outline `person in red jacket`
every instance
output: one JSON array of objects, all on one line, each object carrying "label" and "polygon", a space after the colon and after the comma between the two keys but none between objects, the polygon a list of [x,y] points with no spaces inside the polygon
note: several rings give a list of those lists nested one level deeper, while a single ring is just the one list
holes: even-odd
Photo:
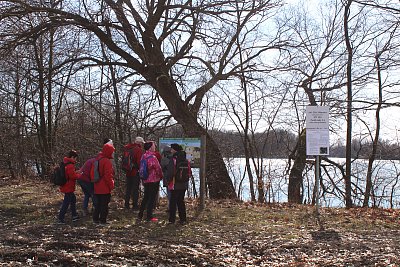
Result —
[{"label": "person in red jacket", "polygon": [[69,206],[72,214],[72,221],[77,221],[79,218],[76,208],[76,197],[74,193],[75,189],[76,180],[80,177],[80,172],[75,171],[75,166],[78,156],[77,152],[75,150],[71,150],[68,154],[68,156],[63,158],[63,162],[65,165],[65,175],[67,180],[66,184],[60,186],[60,192],[64,193],[64,199],[58,215],[58,224],[66,224],[64,219]]},{"label": "person in red jacket", "polygon": [[[85,162],[83,166],[80,169],[81,175],[77,182],[80,186],[84,195],[82,206],[83,206],[83,216],[87,216],[89,213],[88,207],[89,205],[89,200],[91,197],[92,201],[92,211],[96,205],[96,203],[94,197],[94,185],[91,181],[91,177],[90,176],[93,163],[96,159],[96,156],[93,156]],[[112,146],[113,142],[112,139],[106,137],[103,141],[103,145],[106,144],[111,144]]]},{"label": "person in red jacket", "polygon": [[130,209],[130,199],[132,195],[132,206],[133,210],[138,210],[139,191],[140,185],[140,179],[138,171],[140,163],[141,158],[144,152],[143,149],[144,139],[141,137],[136,137],[134,143],[130,143],[124,146],[124,151],[129,151],[133,160],[135,163],[131,170],[126,170],[126,180],[125,203],[125,209]]},{"label": "person in red jacket", "polygon": [[94,194],[96,205],[93,214],[93,223],[107,224],[108,206],[111,199],[111,192],[114,188],[114,171],[112,162],[113,154],[115,150],[114,146],[111,144],[104,144],[102,150],[95,159],[99,164],[94,163],[92,167],[91,174],[91,178],[93,182],[95,177],[95,172],[94,168],[99,168],[95,171],[98,171],[99,179],[97,182],[94,182]]}]

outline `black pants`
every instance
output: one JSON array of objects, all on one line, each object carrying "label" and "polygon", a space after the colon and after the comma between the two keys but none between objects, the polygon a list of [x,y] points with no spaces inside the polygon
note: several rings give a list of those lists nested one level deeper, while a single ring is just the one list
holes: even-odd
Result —
[{"label": "black pants", "polygon": [[138,216],[139,219],[142,219],[145,208],[147,213],[146,215],[146,219],[149,220],[153,218],[153,211],[154,205],[158,191],[159,186],[159,182],[154,182],[156,183],[144,183],[144,195],[141,204]]},{"label": "black pants", "polygon": [[126,176],[126,183],[125,202],[125,207],[128,208],[130,207],[130,199],[132,195],[132,204],[133,208],[137,208],[139,205],[138,206],[140,179],[138,172],[135,176]]},{"label": "black pants", "polygon": [[186,209],[184,199],[186,190],[182,190],[171,190],[171,197],[169,205],[169,222],[174,223],[175,223],[176,213],[177,208],[178,210],[179,217],[180,219],[181,224],[182,223],[186,222]]},{"label": "black pants", "polygon": [[93,214],[93,222],[98,223],[96,222],[105,223],[108,215],[109,209],[108,211],[108,206],[110,202],[111,198],[111,194],[95,194],[94,196],[96,200],[96,205]]}]

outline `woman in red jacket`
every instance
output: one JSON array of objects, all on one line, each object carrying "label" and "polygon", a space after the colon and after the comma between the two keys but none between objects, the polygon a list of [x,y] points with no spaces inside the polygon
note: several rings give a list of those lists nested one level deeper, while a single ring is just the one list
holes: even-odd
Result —
[{"label": "woman in red jacket", "polygon": [[115,149],[113,145],[108,143],[103,145],[102,151],[101,151],[96,158],[97,164],[95,163],[93,164],[91,172],[91,178],[93,182],[94,180],[95,172],[94,168],[97,167],[97,170],[99,178],[98,182],[94,182],[94,195],[96,204],[93,214],[93,222],[95,223],[106,224],[106,221],[108,213],[108,206],[111,199],[111,192],[114,188],[114,174],[113,165],[111,161]]},{"label": "woman in red jacket", "polygon": [[63,162],[65,166],[65,174],[67,181],[64,185],[60,186],[60,192],[64,193],[64,199],[58,215],[58,224],[66,224],[64,219],[69,206],[72,214],[72,221],[77,221],[79,218],[76,208],[76,197],[74,193],[75,189],[76,180],[80,177],[80,172],[75,171],[75,166],[78,156],[77,152],[75,150],[71,150],[68,154],[68,156],[63,158]]}]

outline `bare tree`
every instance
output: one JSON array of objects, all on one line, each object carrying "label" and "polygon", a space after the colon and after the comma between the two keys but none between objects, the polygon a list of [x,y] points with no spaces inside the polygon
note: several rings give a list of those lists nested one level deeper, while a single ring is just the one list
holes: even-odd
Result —
[{"label": "bare tree", "polygon": [[346,207],[351,209],[352,205],[351,190],[351,169],[352,155],[351,151],[352,143],[351,144],[352,138],[352,103],[353,99],[352,84],[352,73],[353,47],[351,43],[349,30],[350,31],[349,21],[350,19],[350,9],[352,2],[352,0],[345,1],[344,16],[344,29],[345,41],[348,55],[347,62],[347,69],[346,73],[347,81],[347,110],[346,115],[347,119],[346,144],[346,174],[344,178],[345,182],[345,193]]},{"label": "bare tree", "polygon": [[340,107],[341,98],[339,93],[335,93],[346,84],[342,79],[344,63],[342,59],[344,52],[341,46],[342,40],[342,36],[338,28],[340,20],[341,7],[334,2],[333,4],[319,7],[320,12],[320,16],[313,17],[304,5],[298,6],[285,12],[278,21],[280,25],[283,25],[283,33],[289,36],[291,41],[289,44],[283,61],[286,62],[284,71],[291,75],[291,79],[285,80],[284,86],[293,91],[293,107],[296,111],[296,115],[295,120],[298,122],[292,124],[297,126],[298,139],[297,144],[289,156],[289,160],[294,160],[294,164],[291,168],[289,175],[288,196],[288,201],[295,203],[302,203],[303,199],[302,191],[303,189],[303,174],[306,164],[306,132],[304,128],[304,118],[303,113],[305,105],[323,105],[332,106],[333,112],[335,108]]},{"label": "bare tree", "polygon": [[[237,51],[235,44],[238,37],[238,32],[247,31],[246,23],[238,25],[238,30],[231,32],[231,13],[236,11],[236,5],[229,1],[204,1],[198,5],[190,1],[171,3],[164,1],[155,2],[141,1],[134,2],[105,0],[100,10],[94,5],[89,9],[86,5],[82,5],[73,11],[68,1],[63,1],[62,7],[56,8],[5,0],[2,10],[2,21],[12,19],[16,16],[25,16],[29,14],[41,14],[46,20],[36,23],[35,27],[25,32],[20,32],[5,41],[14,43],[36,34],[40,34],[53,27],[62,27],[69,25],[84,29],[93,34],[113,53],[120,58],[113,63],[125,66],[135,71],[149,85],[154,88],[168,108],[175,120],[182,125],[188,136],[199,136],[207,133],[197,120],[197,115],[205,93],[212,89],[215,84],[236,74],[239,70],[239,64],[235,62]],[[208,135],[208,149],[207,153],[208,163],[207,173],[210,196],[216,198],[235,197],[234,189],[228,175],[217,144]],[[185,93],[179,81],[183,78],[181,73],[185,73],[185,69],[196,67],[193,62],[201,63],[208,71],[207,79],[185,97]],[[248,12],[263,16],[269,10],[276,6],[275,1],[241,1],[239,8]],[[251,60],[270,48],[262,47],[255,50],[244,62],[246,69],[250,67]],[[105,16],[96,16],[104,11]]]}]

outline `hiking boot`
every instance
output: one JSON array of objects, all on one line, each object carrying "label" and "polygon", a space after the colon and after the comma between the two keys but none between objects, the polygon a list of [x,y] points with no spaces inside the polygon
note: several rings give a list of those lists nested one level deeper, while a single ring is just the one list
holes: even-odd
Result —
[{"label": "hiking boot", "polygon": [[79,220],[80,219],[79,215],[76,215],[72,217],[72,221],[75,222]]},{"label": "hiking boot", "polygon": [[137,220],[141,221],[143,218],[143,212],[140,212],[140,210],[137,216]]},{"label": "hiking boot", "polygon": [[61,225],[65,225],[66,224],[64,220],[62,220],[58,219],[56,223],[56,224]]}]

